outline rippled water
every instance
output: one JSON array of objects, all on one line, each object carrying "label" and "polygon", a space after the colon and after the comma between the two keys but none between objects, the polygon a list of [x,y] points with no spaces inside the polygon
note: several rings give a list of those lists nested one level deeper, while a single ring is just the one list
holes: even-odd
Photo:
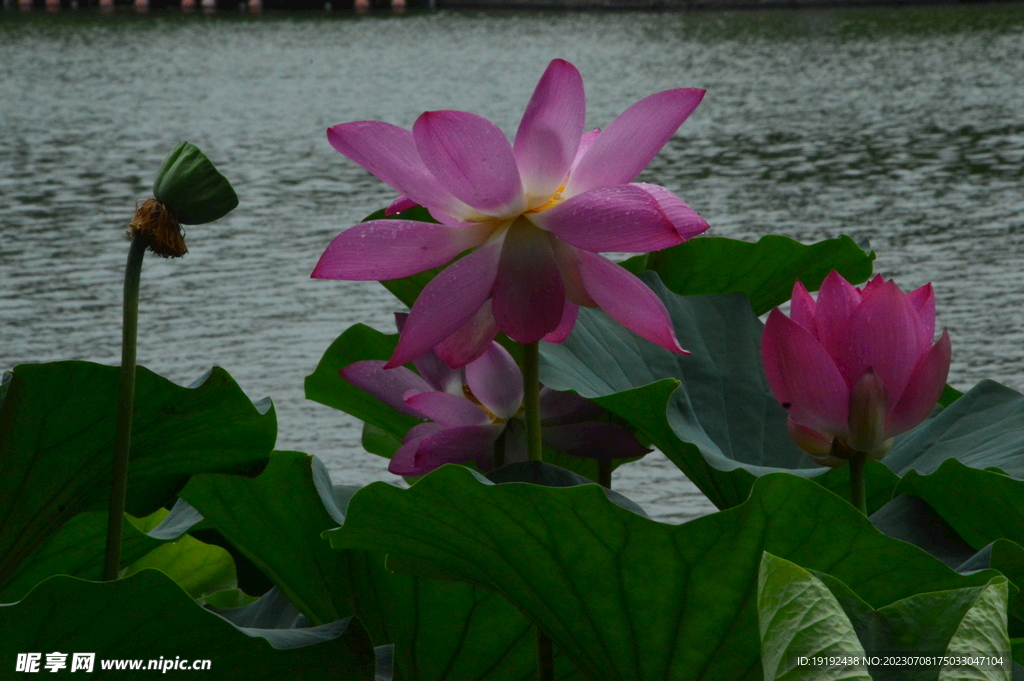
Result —
[{"label": "rippled water", "polygon": [[[181,138],[204,149],[237,188],[242,205],[223,221],[189,229],[190,254],[180,261],[148,260],[143,275],[139,362],[185,385],[216,364],[227,368],[252,398],[274,397],[280,420],[279,446],[323,457],[338,482],[393,480],[383,460],[359,450],[359,428],[349,417],[303,398],[303,380],[335,337],[356,321],[389,331],[395,304],[378,284],[309,280],[309,273],[329,239],[393,197],[389,189],[329,148],[324,128],[348,120],[380,119],[408,127],[422,110],[453,108],[475,111],[513,132],[533,86],[550,58],[563,57],[579,66],[588,89],[588,125],[601,127],[632,102],[656,90],[688,86],[709,90],[701,106],[641,178],[675,189],[710,221],[715,235],[752,240],[773,232],[808,242],[842,234],[869,238],[878,252],[877,269],[908,289],[934,281],[941,325],[948,327],[955,347],[951,383],[962,390],[987,377],[1024,389],[1024,278],[1024,5],[966,7],[682,14],[464,13],[357,18],[337,15],[179,17],[175,15],[0,14],[0,369],[27,362],[74,358],[118,364],[120,284],[127,245],[120,236],[164,155]],[[616,486],[659,518],[676,523],[712,508],[666,459],[653,456],[617,472]]]}]

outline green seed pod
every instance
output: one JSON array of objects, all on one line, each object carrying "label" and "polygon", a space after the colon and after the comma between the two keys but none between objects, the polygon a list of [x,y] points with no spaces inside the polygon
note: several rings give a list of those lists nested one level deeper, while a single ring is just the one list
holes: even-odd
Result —
[{"label": "green seed pod", "polygon": [[157,176],[153,189],[156,200],[168,207],[181,224],[204,224],[221,218],[238,205],[237,195],[228,181],[196,146],[188,142],[181,142],[166,158]]}]

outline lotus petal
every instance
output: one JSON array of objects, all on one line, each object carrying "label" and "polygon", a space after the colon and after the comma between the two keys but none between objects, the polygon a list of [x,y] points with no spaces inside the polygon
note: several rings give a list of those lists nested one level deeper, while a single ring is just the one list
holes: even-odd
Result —
[{"label": "lotus petal", "polygon": [[459,254],[482,243],[488,236],[487,232],[477,227],[451,227],[439,224],[393,219],[371,221],[353,226],[335,238],[322,255],[312,274],[311,278],[375,281],[401,278],[443,265]]},{"label": "lotus petal", "polygon": [[771,311],[764,327],[762,338],[762,354],[766,376],[773,392],[793,421],[827,437],[846,436],[849,410],[849,390],[835,363],[818,340],[776,308]]},{"label": "lotus petal", "polygon": [[556,59],[551,62],[538,84],[526,108],[513,145],[514,153],[527,197],[528,205],[539,199],[542,204],[558,189],[569,170],[578,148],[585,120],[585,99],[582,78],[576,68],[567,61]]},{"label": "lotus petal", "polygon": [[447,190],[474,209],[491,216],[516,215],[522,213],[526,207],[517,164],[510,144],[502,132],[490,121],[474,114],[458,111],[435,111],[422,114],[414,124],[413,135],[416,146],[427,167]]},{"label": "lotus petal", "polygon": [[676,89],[650,95],[631,106],[603,130],[571,173],[565,192],[567,198],[596,188],[632,182],[668,141],[701,101],[706,91],[697,89]]},{"label": "lotus petal", "polygon": [[661,300],[636,276],[601,256],[583,251],[577,251],[577,258],[583,282],[590,297],[610,316],[629,330],[672,352],[688,354],[679,344],[667,311]]}]

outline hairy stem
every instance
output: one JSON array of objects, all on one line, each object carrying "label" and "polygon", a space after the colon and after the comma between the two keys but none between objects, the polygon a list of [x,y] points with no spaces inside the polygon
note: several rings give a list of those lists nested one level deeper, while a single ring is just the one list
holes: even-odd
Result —
[{"label": "hairy stem", "polygon": [[107,582],[117,579],[120,568],[122,532],[126,501],[128,467],[135,385],[139,288],[143,258],[148,243],[145,235],[137,235],[132,238],[125,272],[124,291],[121,378],[114,452],[106,547],[103,578]]}]

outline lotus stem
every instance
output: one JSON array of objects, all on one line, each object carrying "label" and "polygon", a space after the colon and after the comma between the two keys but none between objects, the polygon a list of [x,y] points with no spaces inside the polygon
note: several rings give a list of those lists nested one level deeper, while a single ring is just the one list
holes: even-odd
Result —
[{"label": "lotus stem", "polygon": [[139,289],[142,263],[148,241],[144,234],[136,234],[132,239],[126,266],[124,288],[121,377],[109,507],[107,537],[103,579],[108,582],[117,579],[120,569],[122,533],[126,501],[127,481],[135,384]]},{"label": "lotus stem", "polygon": [[867,517],[865,476],[864,474],[867,457],[867,454],[863,452],[856,452],[854,457],[849,460],[849,467],[851,494],[851,504]]},{"label": "lotus stem", "polygon": [[539,399],[539,353],[538,342],[523,344],[524,354],[524,364],[523,371],[525,415],[527,436],[528,456],[529,461],[543,461],[541,426]]},{"label": "lotus stem", "polygon": [[[524,354],[523,369],[525,417],[529,461],[543,461],[539,396],[540,387],[539,380],[539,351],[538,342],[523,345]],[[538,677],[540,681],[554,681],[553,645],[551,640],[538,626],[537,633],[538,655]]]}]

